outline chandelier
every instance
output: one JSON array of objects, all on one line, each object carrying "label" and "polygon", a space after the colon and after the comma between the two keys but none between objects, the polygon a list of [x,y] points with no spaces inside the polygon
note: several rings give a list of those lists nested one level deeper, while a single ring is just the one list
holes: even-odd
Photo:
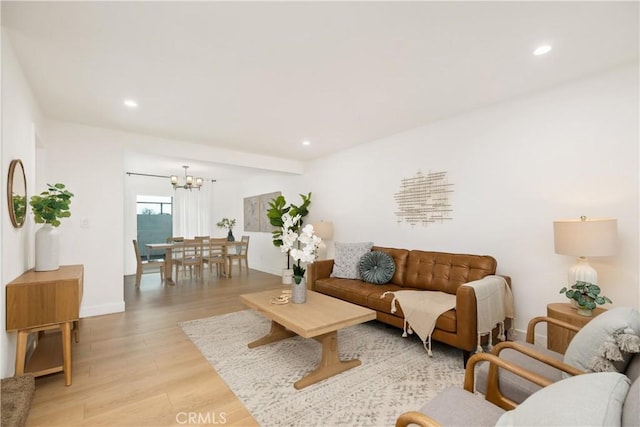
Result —
[{"label": "chandelier", "polygon": [[191,190],[194,188],[200,190],[200,187],[203,185],[204,179],[199,177],[195,178],[195,182],[193,176],[187,174],[187,170],[189,166],[183,164],[184,172],[184,183],[179,185],[178,180],[179,182],[178,176],[174,175],[170,176],[171,183],[174,189],[175,190],[179,188]]}]

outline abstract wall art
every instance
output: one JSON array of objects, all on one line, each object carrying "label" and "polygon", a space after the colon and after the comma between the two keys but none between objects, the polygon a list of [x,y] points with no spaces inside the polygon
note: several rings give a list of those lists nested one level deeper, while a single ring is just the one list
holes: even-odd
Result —
[{"label": "abstract wall art", "polygon": [[413,225],[427,226],[432,223],[441,222],[451,219],[452,208],[449,199],[453,185],[447,181],[447,172],[430,172],[426,174],[418,171],[413,177],[400,179],[399,191],[394,194],[397,207],[396,215],[398,224],[403,222]]}]

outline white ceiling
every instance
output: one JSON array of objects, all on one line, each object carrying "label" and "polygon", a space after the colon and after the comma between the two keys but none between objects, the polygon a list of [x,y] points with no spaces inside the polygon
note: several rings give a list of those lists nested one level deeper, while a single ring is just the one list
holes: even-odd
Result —
[{"label": "white ceiling", "polygon": [[[2,23],[45,115],[59,119],[298,160],[311,159],[453,115],[615,67],[638,61],[638,2],[147,2],[2,2]],[[537,58],[530,53],[542,43],[553,44],[552,52]],[[136,110],[125,109],[121,102],[130,96],[140,103]],[[300,146],[303,139],[312,141],[309,147]]]}]

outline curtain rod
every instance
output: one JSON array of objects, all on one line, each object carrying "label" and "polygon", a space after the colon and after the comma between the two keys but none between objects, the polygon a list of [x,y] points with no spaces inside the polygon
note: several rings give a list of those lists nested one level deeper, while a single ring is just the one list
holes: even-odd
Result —
[{"label": "curtain rod", "polygon": [[[127,175],[132,176],[130,175],[143,176],[149,177],[166,178],[171,178],[171,176],[157,175],[153,174],[149,174],[130,172],[126,172]],[[214,179],[207,179],[208,181],[213,182],[218,182]]]}]

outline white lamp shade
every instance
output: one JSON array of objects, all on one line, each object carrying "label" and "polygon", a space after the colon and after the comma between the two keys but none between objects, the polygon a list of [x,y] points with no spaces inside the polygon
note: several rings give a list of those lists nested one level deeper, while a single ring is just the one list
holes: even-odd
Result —
[{"label": "white lamp shade", "polygon": [[554,244],[556,253],[560,254],[583,257],[610,256],[616,254],[617,238],[617,219],[572,219],[554,221]]},{"label": "white lamp shade", "polygon": [[319,221],[312,223],[314,230],[315,234],[323,240],[331,240],[333,236],[333,226],[332,222]]}]

